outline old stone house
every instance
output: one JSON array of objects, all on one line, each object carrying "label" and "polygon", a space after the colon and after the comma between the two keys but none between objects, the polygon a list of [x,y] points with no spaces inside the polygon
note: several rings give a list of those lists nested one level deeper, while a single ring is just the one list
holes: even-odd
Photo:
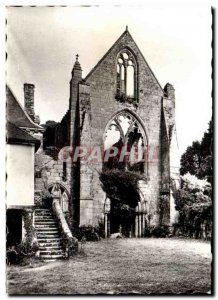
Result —
[{"label": "old stone house", "polygon": [[[35,219],[39,229],[42,216],[48,217],[49,222],[51,208],[57,212],[69,236],[71,229],[84,225],[97,227],[102,224],[105,229],[105,237],[111,233],[122,230],[122,222],[119,218],[113,219],[114,200],[105,192],[99,175],[106,170],[119,169],[123,172],[131,171],[142,175],[138,182],[139,198],[131,201],[131,208],[134,212],[133,216],[129,221],[129,236],[143,237],[146,226],[173,225],[175,209],[171,191],[171,177],[175,170],[171,160],[175,147],[175,91],[173,86],[168,83],[162,88],[127,28],[123,33],[85,78],[82,77],[82,69],[77,56],[72,71],[69,90],[69,106],[60,123],[46,124],[43,142],[35,155],[35,187],[34,202],[36,210]],[[34,119],[34,85],[27,85],[28,89],[25,94],[25,108],[30,117]],[[46,240],[50,236],[54,240],[59,238],[48,231],[50,227],[45,227],[49,235],[39,231],[39,238]],[[121,153],[124,159],[128,155],[128,161],[117,158]],[[114,147],[119,150],[114,155]],[[98,157],[103,152],[103,160]],[[105,162],[105,153],[109,159]],[[135,151],[138,156],[134,159]],[[124,198],[128,199],[127,193]]]}]

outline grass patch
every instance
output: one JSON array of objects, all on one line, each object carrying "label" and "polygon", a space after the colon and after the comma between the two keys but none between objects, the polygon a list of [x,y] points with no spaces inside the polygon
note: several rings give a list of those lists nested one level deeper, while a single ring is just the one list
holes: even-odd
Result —
[{"label": "grass patch", "polygon": [[85,245],[85,255],[78,255],[67,261],[57,261],[52,263],[48,263],[43,266],[33,268],[21,267],[9,267],[7,275],[7,290],[9,294],[18,295],[51,294],[55,295],[68,294],[118,294],[122,293],[127,294],[153,294],[168,293],[172,294],[183,293],[189,294],[198,293],[202,293],[206,294],[211,288],[211,255],[209,243],[195,240],[167,239],[133,239],[103,240],[99,242],[90,242]]}]

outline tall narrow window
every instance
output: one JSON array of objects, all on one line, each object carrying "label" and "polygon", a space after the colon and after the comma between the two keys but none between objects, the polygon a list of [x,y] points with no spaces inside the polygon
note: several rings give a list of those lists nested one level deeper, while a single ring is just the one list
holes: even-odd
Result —
[{"label": "tall narrow window", "polygon": [[121,68],[120,84],[121,86],[121,93],[124,94],[125,92],[125,72],[124,65],[122,65]]},{"label": "tall narrow window", "polygon": [[67,168],[65,160],[63,163],[63,176],[62,177],[63,181],[66,181],[67,179]]},{"label": "tall narrow window", "polygon": [[117,82],[116,99],[122,102],[136,102],[136,88],[135,84],[136,80],[136,64],[135,59],[131,52],[126,49],[120,53],[117,59]]},{"label": "tall narrow window", "polygon": [[128,65],[127,70],[127,97],[130,97],[134,98],[134,69],[132,65]]}]

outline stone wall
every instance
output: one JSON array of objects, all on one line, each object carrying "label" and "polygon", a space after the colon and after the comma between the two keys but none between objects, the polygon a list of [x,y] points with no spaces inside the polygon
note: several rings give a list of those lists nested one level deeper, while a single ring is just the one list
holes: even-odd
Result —
[{"label": "stone wall", "polygon": [[[87,225],[93,224],[93,198],[92,191],[93,175],[93,171],[87,160],[80,160],[80,224]],[[79,83],[79,100],[80,122],[80,129],[81,133],[80,138],[80,145],[87,148],[87,149],[91,149],[92,140],[91,129],[91,114],[90,91],[90,86],[84,83]]]},{"label": "stone wall", "polygon": [[61,159],[54,160],[51,156],[47,155],[42,151],[40,153],[36,153],[35,156],[35,181],[34,186],[35,192],[35,196],[34,198],[36,207],[37,206],[41,206],[43,197],[46,197],[48,190],[48,189],[56,183],[58,183],[62,185],[68,192],[70,194],[71,171],[71,166],[69,161],[66,161],[66,178],[63,178],[63,160]]},{"label": "stone wall", "polygon": [[[77,58],[73,69],[70,84],[70,97],[69,110],[60,123],[55,127],[54,147],[72,146],[73,152],[75,147],[81,145],[90,149],[94,147],[103,147],[103,136],[107,125],[114,116],[119,112],[126,110],[134,115],[143,126],[148,140],[148,173],[144,174],[148,177],[143,186],[144,198],[147,204],[147,217],[151,226],[159,224],[160,218],[166,225],[169,221],[170,162],[170,155],[169,150],[175,118],[175,92],[172,85],[167,84],[163,90],[151,70],[127,29],[123,34],[87,76],[84,81],[82,78],[82,69]],[[47,189],[49,185],[58,182],[66,186],[71,196],[72,226],[85,225],[97,225],[103,219],[104,207],[106,196],[101,187],[99,173],[102,169],[102,163],[93,164],[88,161],[80,159],[72,165],[68,160],[67,169],[67,180],[63,182],[63,162],[41,153],[36,163],[36,168],[40,169],[39,165],[43,166],[36,177],[35,186],[36,191],[35,196],[37,204],[40,198],[40,192]],[[117,56],[125,49],[131,52],[136,62],[136,72],[135,85],[137,105],[125,102],[121,103],[116,97],[117,79]],[[160,210],[165,202],[164,215]]]},{"label": "stone wall", "polygon": [[[115,114],[120,111],[126,109],[136,114],[146,129],[146,133],[148,137],[149,148],[151,152],[149,156],[148,169],[148,175],[146,200],[149,204],[149,209],[151,217],[151,223],[157,224],[158,220],[158,207],[161,179],[161,155],[160,151],[161,139],[161,111],[163,91],[134,41],[127,30],[124,33],[86,78],[86,82],[90,85],[91,115],[91,125],[92,143],[96,146],[103,146],[103,134],[108,123]],[[137,64],[137,82],[138,108],[129,103],[120,103],[115,99],[116,89],[116,60],[119,52],[125,48],[130,50],[135,57]],[[92,220],[93,224],[97,223],[104,210],[105,195],[101,188],[101,184],[99,180],[97,171],[95,170],[92,176],[91,193],[93,196],[93,205],[87,203],[89,213],[88,219]],[[83,189],[87,189],[90,184],[89,180],[81,182]],[[89,123],[83,125],[82,134],[87,130]],[[99,164],[96,169],[101,170],[101,166]],[[87,205],[81,203],[81,209]]]}]

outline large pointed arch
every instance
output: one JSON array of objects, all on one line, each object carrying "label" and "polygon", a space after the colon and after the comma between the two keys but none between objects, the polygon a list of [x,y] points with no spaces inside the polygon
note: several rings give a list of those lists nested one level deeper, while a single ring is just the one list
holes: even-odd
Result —
[{"label": "large pointed arch", "polygon": [[[108,149],[113,146],[118,145],[122,147],[126,147],[130,146],[132,151],[133,146],[138,150],[140,145],[140,150],[141,154],[138,151],[138,158],[142,154],[142,158],[138,160],[143,169],[143,173],[148,179],[148,148],[149,142],[147,130],[143,122],[132,110],[128,109],[123,109],[113,114],[107,124],[103,136],[103,140],[104,150],[106,152],[108,143],[107,139],[110,139],[110,131],[112,126],[116,128],[116,130],[120,132],[118,136],[116,141],[112,141],[110,146],[108,146]],[[131,154],[129,162],[131,165]]]},{"label": "large pointed arch", "polygon": [[[119,110],[111,116],[107,123],[107,124],[105,128],[105,130],[107,130],[110,124],[116,116],[118,116],[122,114],[123,113],[128,113],[134,117],[139,123],[142,128],[145,135],[147,141],[147,145],[149,145],[149,140],[148,131],[143,121],[142,120],[135,112],[128,108],[123,109]],[[104,131],[103,140],[104,141],[105,132]]]}]

